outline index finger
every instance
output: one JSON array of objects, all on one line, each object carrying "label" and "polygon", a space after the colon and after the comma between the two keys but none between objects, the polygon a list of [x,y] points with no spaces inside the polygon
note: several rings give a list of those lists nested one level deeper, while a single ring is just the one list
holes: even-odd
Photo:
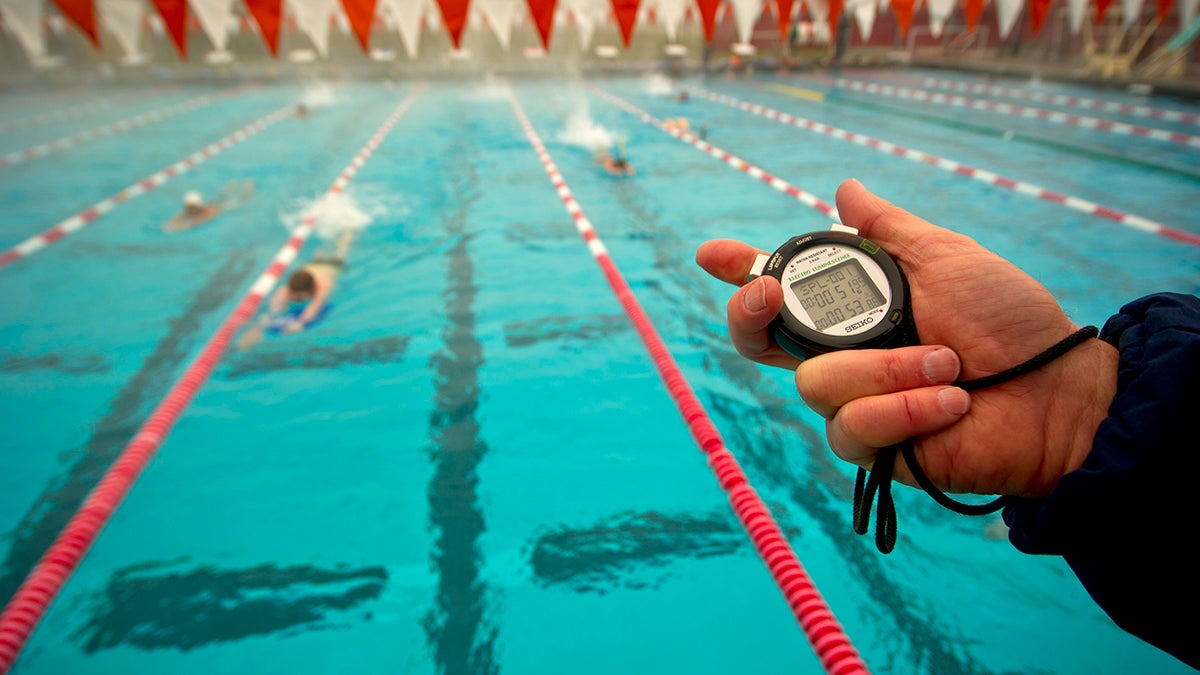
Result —
[{"label": "index finger", "polygon": [[695,257],[697,264],[715,278],[737,286],[743,286],[747,281],[747,276],[757,255],[765,252],[739,241],[727,239],[717,239],[705,242],[698,248]]}]

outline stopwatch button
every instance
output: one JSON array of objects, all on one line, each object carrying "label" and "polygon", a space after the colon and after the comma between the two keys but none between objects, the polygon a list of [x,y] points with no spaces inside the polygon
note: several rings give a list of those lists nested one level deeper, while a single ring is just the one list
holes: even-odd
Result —
[{"label": "stopwatch button", "polygon": [[902,321],[903,317],[903,313],[900,309],[895,309],[888,315],[888,320],[894,324],[898,324]]}]

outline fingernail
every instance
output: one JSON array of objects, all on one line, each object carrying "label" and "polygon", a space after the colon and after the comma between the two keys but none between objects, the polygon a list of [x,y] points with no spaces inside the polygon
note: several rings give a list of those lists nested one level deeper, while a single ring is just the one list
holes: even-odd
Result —
[{"label": "fingernail", "polygon": [[957,355],[951,350],[947,348],[940,348],[928,353],[924,358],[922,364],[922,371],[931,383],[946,383],[953,382],[959,373],[959,363]]},{"label": "fingernail", "polygon": [[966,391],[956,387],[946,387],[937,392],[937,396],[942,407],[949,415],[960,416],[966,413],[970,406],[970,398]]},{"label": "fingernail", "polygon": [[760,278],[751,283],[746,289],[743,294],[743,302],[744,306],[748,311],[756,313],[762,310],[766,307],[765,287],[765,282]]}]

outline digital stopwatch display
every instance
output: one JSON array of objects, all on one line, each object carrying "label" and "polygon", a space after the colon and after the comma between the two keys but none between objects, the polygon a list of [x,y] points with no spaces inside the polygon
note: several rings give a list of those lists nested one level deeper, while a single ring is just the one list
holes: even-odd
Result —
[{"label": "digital stopwatch display", "polygon": [[828,232],[817,232],[792,238],[771,255],[758,255],[749,276],[769,275],[778,279],[784,292],[784,306],[772,324],[772,337],[784,350],[799,358],[841,349],[866,348],[884,348],[916,342],[917,338],[908,305],[908,286],[903,274],[892,258],[876,244],[857,235],[856,230],[840,226]]},{"label": "digital stopwatch display", "polygon": [[823,331],[833,326],[842,324],[885,304],[886,300],[877,286],[873,283],[859,260],[850,259],[823,272],[792,283],[791,289],[817,330]]}]

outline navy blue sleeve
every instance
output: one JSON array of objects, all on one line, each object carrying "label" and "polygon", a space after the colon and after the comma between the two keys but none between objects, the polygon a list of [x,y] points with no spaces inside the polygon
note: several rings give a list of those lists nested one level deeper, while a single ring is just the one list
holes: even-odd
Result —
[{"label": "navy blue sleeve", "polygon": [[1200,669],[1200,640],[1195,613],[1200,605],[1200,581],[1195,553],[1197,526],[1196,507],[1200,485],[1200,298],[1191,295],[1157,294],[1131,302],[1107,322],[1100,336],[1119,350],[1117,390],[1105,420],[1099,426],[1091,450],[1082,467],[1064,477],[1049,496],[1034,500],[1017,500],[1003,511],[1013,545],[1024,553],[1062,555],[1093,598],[1121,628]]}]

